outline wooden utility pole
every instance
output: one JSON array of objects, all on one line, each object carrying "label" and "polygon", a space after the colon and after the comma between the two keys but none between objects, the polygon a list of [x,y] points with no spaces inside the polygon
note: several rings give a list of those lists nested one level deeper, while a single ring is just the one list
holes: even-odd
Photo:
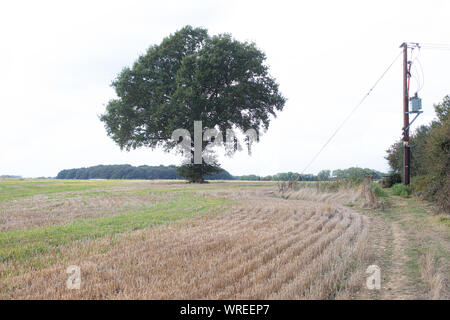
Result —
[{"label": "wooden utility pole", "polygon": [[408,47],[408,43],[404,43],[400,46],[403,47],[403,136],[404,158],[404,184],[409,186],[410,182],[410,148],[409,125],[409,80],[409,72],[407,56]]}]

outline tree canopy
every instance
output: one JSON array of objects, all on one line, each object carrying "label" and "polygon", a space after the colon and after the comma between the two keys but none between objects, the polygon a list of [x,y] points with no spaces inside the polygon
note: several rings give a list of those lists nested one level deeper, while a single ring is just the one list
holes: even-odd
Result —
[{"label": "tree canopy", "polygon": [[[161,165],[157,166],[147,166],[145,165],[136,167],[126,164],[124,165],[101,165],[84,168],[68,169],[60,171],[56,178],[59,179],[149,179],[147,180],[156,179],[182,179],[182,176],[177,174],[177,167],[174,165],[165,166]],[[204,177],[209,180],[233,180],[234,178],[230,173],[223,169],[210,176]]]},{"label": "tree canopy", "polygon": [[[254,129],[257,133],[268,128],[271,117],[283,109],[286,100],[279,92],[279,87],[274,78],[269,75],[265,54],[252,43],[237,41],[228,34],[209,36],[206,29],[187,26],[162,40],[161,44],[151,46],[144,55],[140,56],[131,68],[125,67],[112,84],[118,96],[107,104],[106,111],[100,118],[104,123],[108,135],[123,149],[129,150],[133,148],[144,147],[154,148],[160,146],[166,151],[172,150],[178,141],[171,140],[172,131],[180,128],[188,130],[193,138],[193,121],[202,121],[203,129],[216,128],[223,134],[229,129],[237,129],[243,131]],[[200,169],[200,175],[206,167],[204,163]],[[202,149],[206,147],[207,141],[203,141]]]}]

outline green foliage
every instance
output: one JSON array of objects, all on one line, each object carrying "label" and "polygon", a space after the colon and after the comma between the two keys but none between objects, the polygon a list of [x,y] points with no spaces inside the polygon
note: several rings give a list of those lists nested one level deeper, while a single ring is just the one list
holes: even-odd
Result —
[{"label": "green foliage", "polygon": [[430,177],[426,175],[423,175],[419,176],[415,176],[411,177],[411,182],[410,186],[413,193],[418,194],[419,194],[423,193],[426,188],[430,185],[431,181]]},{"label": "green foliage", "polygon": [[338,169],[333,171],[332,175],[337,179],[345,179],[354,181],[356,183],[360,183],[365,179],[371,177],[375,180],[381,179],[384,175],[384,173],[374,170],[368,168],[364,168],[352,167],[351,168],[345,169]]},{"label": "green foliage", "polygon": [[205,181],[204,176],[212,176],[215,174],[221,174],[224,170],[219,167],[220,166],[207,164],[203,164],[185,164],[177,168],[176,171],[179,176],[186,178],[189,182],[200,183],[204,183]]},{"label": "green foliage", "polygon": [[[282,181],[297,180],[301,174],[293,172],[288,172],[286,173],[279,173],[273,176],[273,180],[278,181]],[[301,179],[306,177],[306,175],[305,175],[301,177],[299,178]]]},{"label": "green foliage", "polygon": [[301,174],[303,175],[298,174],[296,175],[300,175],[299,181],[317,181],[318,179],[319,178],[315,175],[311,174]]},{"label": "green foliage", "polygon": [[401,177],[400,173],[395,172],[391,172],[381,180],[381,184],[383,188],[391,188],[394,184],[401,183]]},{"label": "green foliage", "polygon": [[409,195],[408,191],[406,190],[402,190],[399,195],[402,197],[408,197]]},{"label": "green foliage", "polygon": [[[183,175],[177,174],[177,167],[173,165],[165,166],[161,165],[157,166],[142,166],[136,167],[129,165],[100,165],[91,167],[65,170],[59,172],[56,178],[59,179],[145,179],[149,180],[154,179],[182,179]],[[216,173],[204,173],[209,175],[205,178],[209,180],[231,180],[235,178],[225,170],[221,169]]]},{"label": "green foliage", "polygon": [[387,197],[387,193],[378,185],[373,183],[372,182],[370,186],[372,191],[376,196],[376,197],[380,198],[381,197]]},{"label": "green foliage", "polygon": [[348,181],[351,180],[354,185],[358,185],[365,179],[371,176],[375,179],[380,179],[385,175],[378,171],[366,168],[365,169],[359,168],[350,168],[346,169],[340,169],[333,171],[333,177],[330,170],[323,170],[318,173],[318,175],[310,174],[303,174],[292,172],[278,173],[272,176],[267,176],[263,177],[255,175],[247,175],[236,177],[241,180],[249,180],[282,181],[290,181],[294,180],[303,181],[319,181],[340,180],[344,180]]},{"label": "green foliage", "polygon": [[385,158],[388,162],[389,165],[394,173],[396,173],[401,174],[401,178],[404,178],[402,177],[403,171],[402,173],[403,163],[403,145],[402,141],[398,141],[391,145],[386,151],[387,155],[386,154]]},{"label": "green foliage", "polygon": [[[272,176],[266,176],[264,177],[252,174],[248,175],[245,175],[237,177],[240,180],[261,181],[259,180],[266,181],[289,181],[296,180],[298,179],[300,175],[299,173],[291,172],[287,172],[285,173],[278,173]],[[309,175],[302,175],[299,180],[308,181],[313,180],[317,180],[317,177],[311,174],[307,174]]]},{"label": "green foliage", "polygon": [[249,175],[243,175],[238,177],[238,180],[257,181],[263,180],[261,179],[263,178],[257,175],[251,174]]},{"label": "green foliage", "polygon": [[331,171],[329,170],[323,170],[318,173],[318,179],[321,181],[325,181],[330,180],[331,176]]},{"label": "green foliage", "polygon": [[[413,190],[422,197],[438,204],[445,212],[450,212],[450,118],[449,114],[450,102],[450,96],[447,95],[442,102],[434,106],[437,115],[437,119],[428,125],[419,127],[412,133],[410,138],[411,152],[411,185]],[[394,172],[403,175],[403,153],[402,142],[398,141],[388,149],[386,158]]]},{"label": "green foliage", "polygon": [[448,96],[445,96],[442,102],[438,104],[434,105],[435,111],[438,118],[440,122],[444,122],[449,117],[450,101],[450,95],[446,95]]},{"label": "green foliage", "polygon": [[139,57],[132,67],[124,69],[112,84],[118,97],[107,104],[106,111],[99,119],[104,122],[107,133],[120,147],[128,150],[144,146],[152,148],[159,146],[170,152],[177,144],[171,138],[173,131],[180,128],[188,130],[193,138],[193,122],[200,119],[204,128],[218,128],[223,134],[228,129],[248,130],[253,128],[258,134],[261,129],[268,129],[271,116],[276,116],[275,112],[283,109],[285,98],[279,93],[278,85],[268,72],[268,68],[265,64],[266,56],[252,43],[236,41],[228,34],[209,36],[206,29],[186,26],[163,40],[161,44],[151,46],[145,54]]},{"label": "green foliage", "polygon": [[411,193],[411,189],[407,186],[403,184],[399,183],[392,186],[392,193],[393,195],[402,196],[409,196]]},{"label": "green foliage", "polygon": [[[410,136],[411,154],[411,163],[410,168],[411,172],[411,176],[426,174],[427,169],[426,166],[426,160],[427,156],[425,152],[424,152],[431,128],[428,126],[422,125],[415,130]],[[387,154],[386,158],[393,171],[394,172],[400,174],[403,180],[403,168],[404,150],[402,140],[395,143],[387,150]]]}]

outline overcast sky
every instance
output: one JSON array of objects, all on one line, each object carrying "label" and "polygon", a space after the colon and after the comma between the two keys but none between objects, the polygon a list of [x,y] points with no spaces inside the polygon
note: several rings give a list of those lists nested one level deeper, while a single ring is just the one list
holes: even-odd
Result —
[{"label": "overcast sky", "polygon": [[[123,67],[131,65],[150,45],[159,43],[165,37],[186,25],[208,28],[210,34],[230,33],[238,40],[255,42],[266,54],[271,74],[277,79],[282,93],[288,100],[283,111],[273,121],[250,157],[244,152],[233,157],[220,159],[224,168],[236,175],[253,173],[263,175],[289,171],[301,171],[400,51],[399,46],[404,41],[431,43],[450,43],[450,1],[231,1],[42,1],[2,1],[0,8],[0,174],[16,174],[28,177],[54,176],[62,169],[107,164],[160,165],[179,164],[181,159],[178,155],[165,153],[161,150],[141,149],[129,152],[121,151],[107,135],[97,116],[103,113],[108,100],[116,96],[110,84]],[[388,171],[384,150],[401,136],[402,118],[402,69],[400,58],[382,81],[307,171],[315,174],[322,169],[334,169],[356,166]],[[419,56],[425,79],[420,95],[423,99],[424,113],[413,126],[430,122],[434,116],[433,105],[450,93],[450,51],[422,49]],[[411,92],[418,86],[413,78]]]}]

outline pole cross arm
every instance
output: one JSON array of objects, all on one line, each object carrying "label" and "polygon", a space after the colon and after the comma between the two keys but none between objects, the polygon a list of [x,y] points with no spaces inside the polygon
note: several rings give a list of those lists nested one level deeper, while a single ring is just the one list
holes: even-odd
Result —
[{"label": "pole cross arm", "polygon": [[416,115],[413,119],[408,125],[405,129],[404,127],[404,131],[409,130],[409,129],[413,123],[423,111],[420,111],[416,112],[408,112],[409,114],[416,113]]}]

